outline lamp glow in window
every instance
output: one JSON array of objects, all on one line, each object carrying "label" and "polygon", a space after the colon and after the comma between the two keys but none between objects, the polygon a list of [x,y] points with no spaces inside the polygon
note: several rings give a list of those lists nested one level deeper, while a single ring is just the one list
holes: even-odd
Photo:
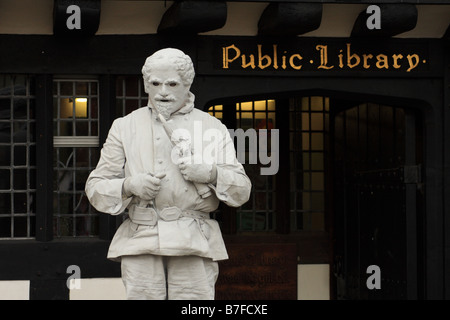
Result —
[{"label": "lamp glow in window", "polygon": [[98,120],[99,112],[98,80],[91,80],[54,79],[53,94],[53,135],[54,156],[53,193],[53,231],[55,237],[97,236],[99,231],[99,214],[89,203],[84,191],[84,185],[88,175],[94,168],[99,158]]},{"label": "lamp glow in window", "polygon": [[61,98],[60,101],[60,117],[63,118],[86,118],[87,116],[87,107],[88,99],[86,98],[75,98],[75,100],[71,98]]},{"label": "lamp glow in window", "polygon": [[86,98],[75,98],[75,107],[74,105],[75,113],[75,117],[80,118],[80,117],[85,118],[87,117],[87,105],[88,99]]}]

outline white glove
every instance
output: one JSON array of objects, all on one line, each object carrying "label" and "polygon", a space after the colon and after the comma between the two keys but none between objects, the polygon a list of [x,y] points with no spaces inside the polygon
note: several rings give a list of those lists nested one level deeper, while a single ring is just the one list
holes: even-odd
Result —
[{"label": "white glove", "polygon": [[165,177],[166,174],[164,173],[156,175],[153,175],[149,173],[142,173],[129,177],[124,180],[123,187],[123,193],[128,197],[134,195],[140,198],[140,199],[149,201],[154,199],[159,192],[160,189],[161,179]]},{"label": "white glove", "polygon": [[196,163],[192,161],[186,161],[186,157],[179,160],[178,165],[179,169],[185,180],[186,180],[198,183],[211,183],[215,184],[217,177],[217,172],[216,165],[214,164],[200,163]]}]

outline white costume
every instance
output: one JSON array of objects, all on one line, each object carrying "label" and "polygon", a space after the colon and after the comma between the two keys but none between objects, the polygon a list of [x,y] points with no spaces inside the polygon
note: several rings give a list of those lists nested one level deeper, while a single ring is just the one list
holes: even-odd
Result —
[{"label": "white costume", "polygon": [[[183,177],[178,164],[173,161],[173,145],[158,115],[159,113],[149,98],[149,106],[140,108],[126,116],[115,120],[111,127],[97,166],[91,173],[86,183],[86,193],[91,203],[98,211],[114,215],[121,214],[127,207],[129,216],[117,230],[109,249],[108,258],[117,261],[129,256],[145,255],[170,257],[191,256],[206,258],[212,262],[228,258],[218,223],[209,217],[209,213],[217,209],[220,200],[233,207],[240,206],[249,199],[251,184],[241,164],[237,161],[234,147],[227,128],[217,119],[204,112],[194,108],[194,95],[189,92],[186,100],[178,110],[170,115],[167,123],[174,129],[181,129],[193,139],[192,148],[193,155],[200,154],[207,149],[208,143],[204,136],[205,132],[216,132],[222,141],[209,140],[215,143],[215,149],[211,156],[215,164],[217,176],[215,185],[209,184],[212,194],[204,198],[200,195],[194,183]],[[123,193],[123,186],[125,179],[144,173],[155,175],[163,173],[156,196],[149,202],[142,202],[138,196],[125,197]],[[178,263],[183,263],[181,258]]]}]

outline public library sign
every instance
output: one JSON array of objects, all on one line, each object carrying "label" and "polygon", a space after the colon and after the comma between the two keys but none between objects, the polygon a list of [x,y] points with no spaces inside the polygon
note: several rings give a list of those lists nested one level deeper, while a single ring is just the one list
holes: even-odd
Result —
[{"label": "public library sign", "polygon": [[427,46],[416,45],[410,42],[406,43],[392,41],[386,42],[373,40],[373,42],[350,39],[333,40],[309,39],[293,39],[290,43],[285,40],[280,42],[263,40],[259,41],[256,37],[247,41],[239,39],[219,42],[215,43],[215,64],[214,69],[219,69],[224,72],[229,71],[258,72],[264,71],[274,73],[299,73],[307,71],[330,71],[387,72],[387,71],[408,74],[429,69],[429,62]]}]

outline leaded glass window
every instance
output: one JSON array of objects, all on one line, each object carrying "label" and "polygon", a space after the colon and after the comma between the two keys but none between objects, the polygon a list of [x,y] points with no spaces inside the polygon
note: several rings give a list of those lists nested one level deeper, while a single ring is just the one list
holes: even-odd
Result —
[{"label": "leaded glass window", "polygon": [[30,76],[20,75],[0,75],[0,238],[31,238],[35,236],[36,194],[36,160],[35,113],[34,78]]}]

